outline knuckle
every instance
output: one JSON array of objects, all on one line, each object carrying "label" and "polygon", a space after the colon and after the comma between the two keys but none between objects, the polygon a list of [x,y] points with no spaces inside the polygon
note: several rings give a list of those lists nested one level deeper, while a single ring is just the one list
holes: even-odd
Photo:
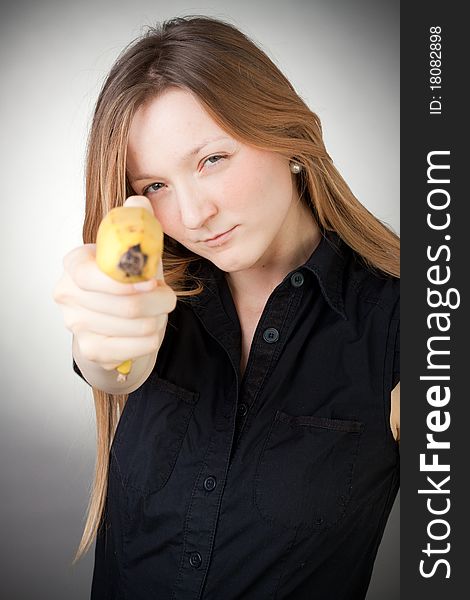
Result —
[{"label": "knuckle", "polygon": [[73,332],[78,331],[79,327],[78,326],[78,321],[77,317],[73,312],[69,311],[65,311],[64,314],[64,323],[67,329],[68,329]]},{"label": "knuckle", "polygon": [[61,277],[56,284],[53,290],[53,298],[57,303],[62,304],[72,304],[76,291],[76,289],[69,275],[65,271]]},{"label": "knuckle", "polygon": [[73,271],[73,280],[75,284],[80,288],[84,290],[90,290],[90,280],[91,274],[90,270],[96,265],[90,260],[88,254],[86,260],[81,260],[76,262]]},{"label": "knuckle", "polygon": [[63,303],[65,296],[63,290],[61,286],[58,285],[54,288],[52,296],[53,300],[57,303]]},{"label": "knuckle", "polygon": [[63,277],[62,276],[56,284],[53,290],[52,296],[54,301],[59,304],[65,304],[69,300],[69,296],[66,290],[66,286],[65,286]]},{"label": "knuckle", "polygon": [[61,289],[56,295],[55,297],[56,303],[64,305],[66,305],[71,303],[71,296],[63,289]]}]

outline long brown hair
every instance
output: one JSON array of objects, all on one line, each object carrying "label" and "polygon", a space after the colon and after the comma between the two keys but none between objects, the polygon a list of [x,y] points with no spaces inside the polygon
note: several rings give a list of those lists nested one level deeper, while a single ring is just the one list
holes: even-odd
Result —
[{"label": "long brown hair", "polygon": [[[320,120],[309,108],[269,57],[239,30],[227,22],[205,16],[192,15],[170,19],[150,28],[121,53],[111,70],[98,97],[88,141],[86,168],[86,208],[83,229],[83,243],[94,243],[100,221],[111,208],[122,205],[127,196],[134,193],[126,177],[126,155],[128,134],[132,118],[138,107],[170,86],[175,86],[193,92],[217,124],[234,138],[257,148],[276,152],[299,163],[304,167],[296,180],[300,197],[310,208],[322,232],[333,231],[354,250],[367,267],[375,271],[399,277],[399,237],[374,216],[357,200],[335,167],[324,146]],[[97,431],[97,453],[94,478],[84,531],[74,559],[74,563],[89,549],[102,521],[105,503],[110,448],[117,425],[128,395],[113,395],[93,388]],[[165,235],[163,262],[166,281],[180,297],[196,294],[202,290],[200,282],[191,279],[189,264],[199,258],[176,241]]]}]

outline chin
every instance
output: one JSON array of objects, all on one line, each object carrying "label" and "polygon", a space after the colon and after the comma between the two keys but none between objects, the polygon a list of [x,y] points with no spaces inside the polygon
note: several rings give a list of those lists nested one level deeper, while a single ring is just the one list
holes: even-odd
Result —
[{"label": "chin", "polygon": [[265,253],[263,253],[263,249],[253,247],[253,242],[250,246],[237,240],[238,242],[226,248],[215,249],[211,252],[207,253],[205,257],[221,270],[227,273],[234,273],[250,269],[260,264]]},{"label": "chin", "polygon": [[226,262],[221,260],[213,262],[222,270],[228,273],[234,273],[248,270],[256,266],[258,259],[248,258],[244,259],[238,255],[236,258],[231,260],[227,258]]}]

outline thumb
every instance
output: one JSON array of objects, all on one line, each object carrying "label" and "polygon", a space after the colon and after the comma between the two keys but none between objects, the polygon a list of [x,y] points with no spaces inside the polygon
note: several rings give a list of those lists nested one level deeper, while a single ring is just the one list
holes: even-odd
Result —
[{"label": "thumb", "polygon": [[163,268],[162,257],[160,256],[157,267],[157,269],[156,273],[154,277],[157,281],[163,281],[164,283],[164,277]]},{"label": "thumb", "polygon": [[[161,255],[157,264],[157,269],[155,275],[150,280],[134,283],[133,286],[137,291],[151,291],[155,286],[155,280],[164,282],[163,265]],[[150,212],[154,216],[153,208],[147,197],[138,195],[134,195],[127,198],[123,204],[124,207],[139,207],[144,208]]]},{"label": "thumb", "polygon": [[143,196],[135,195],[133,196],[129,196],[124,202],[123,206],[128,207],[139,207],[147,209],[153,216],[154,214],[153,209],[151,204],[147,197]]}]

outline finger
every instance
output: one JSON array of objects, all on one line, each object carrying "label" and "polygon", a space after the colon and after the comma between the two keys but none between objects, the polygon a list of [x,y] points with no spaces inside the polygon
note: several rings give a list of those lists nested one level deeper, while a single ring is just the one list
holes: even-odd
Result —
[{"label": "finger", "polygon": [[119,362],[107,363],[100,363],[100,365],[103,369],[107,371],[111,371],[117,368],[117,367],[122,363],[118,361]]},{"label": "finger", "polygon": [[150,317],[131,319],[124,319],[110,315],[91,311],[82,307],[70,306],[65,306],[63,311],[65,326],[75,334],[84,330],[91,331],[97,334],[105,336],[126,337],[138,337],[152,335],[164,327],[167,316],[167,314]]},{"label": "finger", "polygon": [[[131,295],[144,290],[137,290],[131,283],[123,283],[116,281],[101,271],[96,263],[96,244],[87,244],[71,251],[64,259],[64,267],[76,286],[83,290],[87,291],[104,292],[108,294],[121,295]],[[145,291],[149,291],[156,288],[157,284],[155,279],[150,279]]]},{"label": "finger", "polygon": [[76,342],[82,355],[89,361],[106,364],[120,363],[130,359],[134,359],[141,356],[152,354],[158,350],[161,344],[163,333],[157,333],[153,335],[136,338],[118,337],[107,337],[87,331],[84,331],[76,336]]},{"label": "finger", "polygon": [[144,208],[149,211],[154,216],[154,212],[151,204],[147,197],[138,195],[128,196],[123,205],[123,206],[138,207]]},{"label": "finger", "polygon": [[76,304],[92,311],[115,316],[125,319],[133,319],[149,317],[154,317],[162,314],[171,312],[176,306],[176,295],[172,289],[165,284],[161,284],[153,292],[135,293],[132,295],[114,295],[106,293],[96,292],[78,292],[75,301]]},{"label": "finger", "polygon": [[144,289],[138,289],[131,283],[122,283],[115,280],[101,271],[94,260],[89,262],[83,262],[78,264],[75,270],[74,276],[75,282],[81,289],[88,291],[102,292],[117,295],[130,295],[135,294],[140,291],[151,291],[157,287],[157,281],[153,278],[141,283],[146,283]]}]

